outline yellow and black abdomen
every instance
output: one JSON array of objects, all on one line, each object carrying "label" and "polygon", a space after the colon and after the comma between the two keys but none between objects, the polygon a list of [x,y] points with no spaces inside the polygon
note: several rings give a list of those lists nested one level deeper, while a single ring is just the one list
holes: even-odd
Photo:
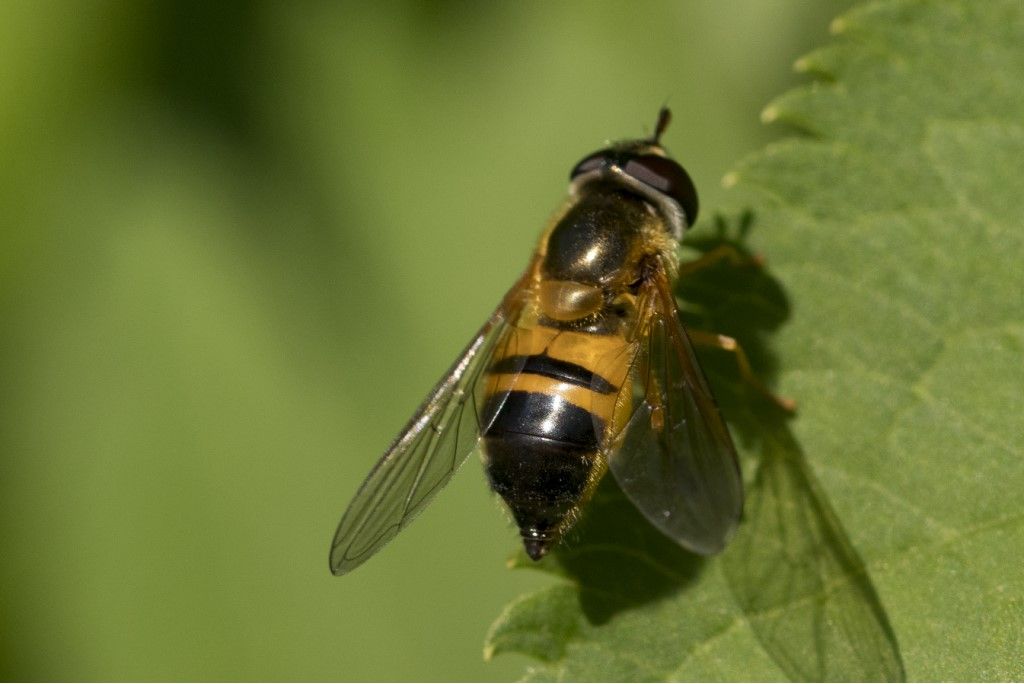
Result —
[{"label": "yellow and black abdomen", "polygon": [[486,429],[483,435],[487,473],[492,489],[504,499],[517,523],[529,556],[539,559],[573,521],[576,508],[584,502],[605,469],[597,451],[619,387],[593,370],[604,350],[622,345],[621,337],[562,330],[539,323],[531,327],[514,329],[489,369],[484,416]]},{"label": "yellow and black abdomen", "polygon": [[623,336],[631,327],[633,285],[642,282],[644,260],[651,251],[645,240],[653,214],[643,198],[600,182],[575,198],[541,239],[533,289],[534,304],[503,338],[488,370],[483,437],[486,470],[492,487],[505,501],[520,528],[527,554],[539,559],[573,522],[576,510],[585,501],[607,467],[599,453],[608,432],[618,434],[620,425],[608,430],[613,415],[626,415],[615,406],[632,394],[619,392],[627,373],[631,347]]}]

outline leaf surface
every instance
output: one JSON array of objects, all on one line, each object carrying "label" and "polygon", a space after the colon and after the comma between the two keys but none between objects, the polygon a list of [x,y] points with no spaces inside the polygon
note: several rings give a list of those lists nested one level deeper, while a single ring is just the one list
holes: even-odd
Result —
[{"label": "leaf surface", "polygon": [[649,529],[610,483],[603,485],[574,538],[544,567],[563,578],[552,588],[513,603],[492,627],[487,652],[521,651],[542,661],[527,678],[568,680],[833,679],[1009,680],[1024,678],[1024,502],[1024,422],[1024,293],[1021,186],[1024,169],[1024,10],[1018,2],[897,2],[869,3],[834,22],[835,41],[797,62],[814,80],[767,107],[764,118],[793,126],[801,133],[745,160],[728,180],[737,185],[735,206],[751,208],[757,224],[748,242],[700,228],[693,246],[704,252],[724,239],[769,256],[771,277],[733,262],[680,285],[687,321],[731,334],[745,344],[755,367],[800,404],[793,421],[773,413],[730,372],[730,359],[712,351],[701,356],[739,443],[748,485],[747,519],[723,556],[706,560],[684,553]]}]

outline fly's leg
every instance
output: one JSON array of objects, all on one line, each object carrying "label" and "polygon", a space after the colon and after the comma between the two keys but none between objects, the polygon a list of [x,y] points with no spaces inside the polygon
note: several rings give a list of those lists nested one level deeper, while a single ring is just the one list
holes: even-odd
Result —
[{"label": "fly's leg", "polygon": [[665,411],[662,390],[656,376],[652,371],[650,355],[646,355],[642,360],[641,373],[646,379],[644,390],[644,399],[651,411],[649,419],[652,430],[658,433],[663,431],[665,424]]},{"label": "fly's leg", "polygon": [[751,367],[747,356],[743,349],[735,339],[728,336],[697,330],[687,330],[688,335],[693,344],[705,347],[717,348],[730,353],[735,357],[738,369],[743,380],[784,411],[788,413],[794,413],[797,405],[794,400],[776,395],[763,384],[756,375]]},{"label": "fly's leg", "polygon": [[[694,345],[717,348],[734,355],[742,380],[787,413],[795,413],[796,401],[775,395],[763,384],[753,371],[746,353],[734,338],[724,335],[697,330],[688,329],[687,332]],[[723,243],[705,252],[698,258],[679,265],[679,273],[681,280],[724,262],[735,268],[749,267],[760,268],[764,266],[764,259],[761,255],[749,256],[731,243]]]},{"label": "fly's leg", "polygon": [[709,250],[696,259],[680,264],[679,269],[679,276],[683,278],[711,267],[724,261],[735,267],[741,267],[748,266],[760,268],[764,265],[764,259],[761,255],[749,256],[745,254],[732,244],[724,243]]},{"label": "fly's leg", "polygon": [[651,408],[650,424],[652,429],[657,433],[663,432],[665,425],[665,410],[661,392],[656,378],[650,375],[646,393],[646,400]]}]

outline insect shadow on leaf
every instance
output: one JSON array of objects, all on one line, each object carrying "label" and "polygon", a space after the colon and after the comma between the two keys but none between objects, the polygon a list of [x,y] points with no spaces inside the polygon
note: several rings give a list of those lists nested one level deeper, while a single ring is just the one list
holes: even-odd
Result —
[{"label": "insect shadow on leaf", "polygon": [[[792,416],[741,372],[741,357],[729,350],[697,345],[696,350],[723,413],[746,454],[758,454],[743,463],[748,478],[744,521],[720,561],[735,599],[760,644],[781,669],[793,680],[903,681],[905,674],[895,635],[863,562],[849,539],[787,424]],[[546,568],[577,583],[581,609],[591,624],[602,625],[621,612],[684,591],[713,561],[686,551],[653,528],[619,490],[613,478],[604,478],[574,533],[544,562]],[[737,341],[758,380],[770,383],[779,366],[768,345],[769,336],[789,318],[790,306],[783,288],[745,244],[755,218],[747,211],[731,226],[718,216],[712,231],[697,232],[683,244],[699,254],[700,269],[684,267],[676,290],[682,319],[695,340],[717,338],[692,331],[713,331]],[[515,565],[530,564],[523,555]]]},{"label": "insect shadow on leaf", "polygon": [[[706,558],[688,551],[672,541],[651,525],[623,493],[612,477],[604,477],[598,486],[580,521],[563,542],[543,563],[543,568],[572,580],[579,588],[580,607],[590,624],[602,625],[621,611],[646,604],[676,593],[692,583],[699,575],[706,563]],[[517,553],[512,562],[518,567],[537,567],[522,553]]]}]

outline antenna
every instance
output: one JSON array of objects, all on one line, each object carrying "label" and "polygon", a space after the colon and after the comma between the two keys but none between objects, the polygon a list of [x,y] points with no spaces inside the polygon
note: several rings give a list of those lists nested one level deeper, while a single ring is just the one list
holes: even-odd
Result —
[{"label": "antenna", "polygon": [[654,132],[649,141],[652,145],[660,145],[660,138],[671,122],[671,112],[667,106],[662,106],[659,112],[657,121]]}]

